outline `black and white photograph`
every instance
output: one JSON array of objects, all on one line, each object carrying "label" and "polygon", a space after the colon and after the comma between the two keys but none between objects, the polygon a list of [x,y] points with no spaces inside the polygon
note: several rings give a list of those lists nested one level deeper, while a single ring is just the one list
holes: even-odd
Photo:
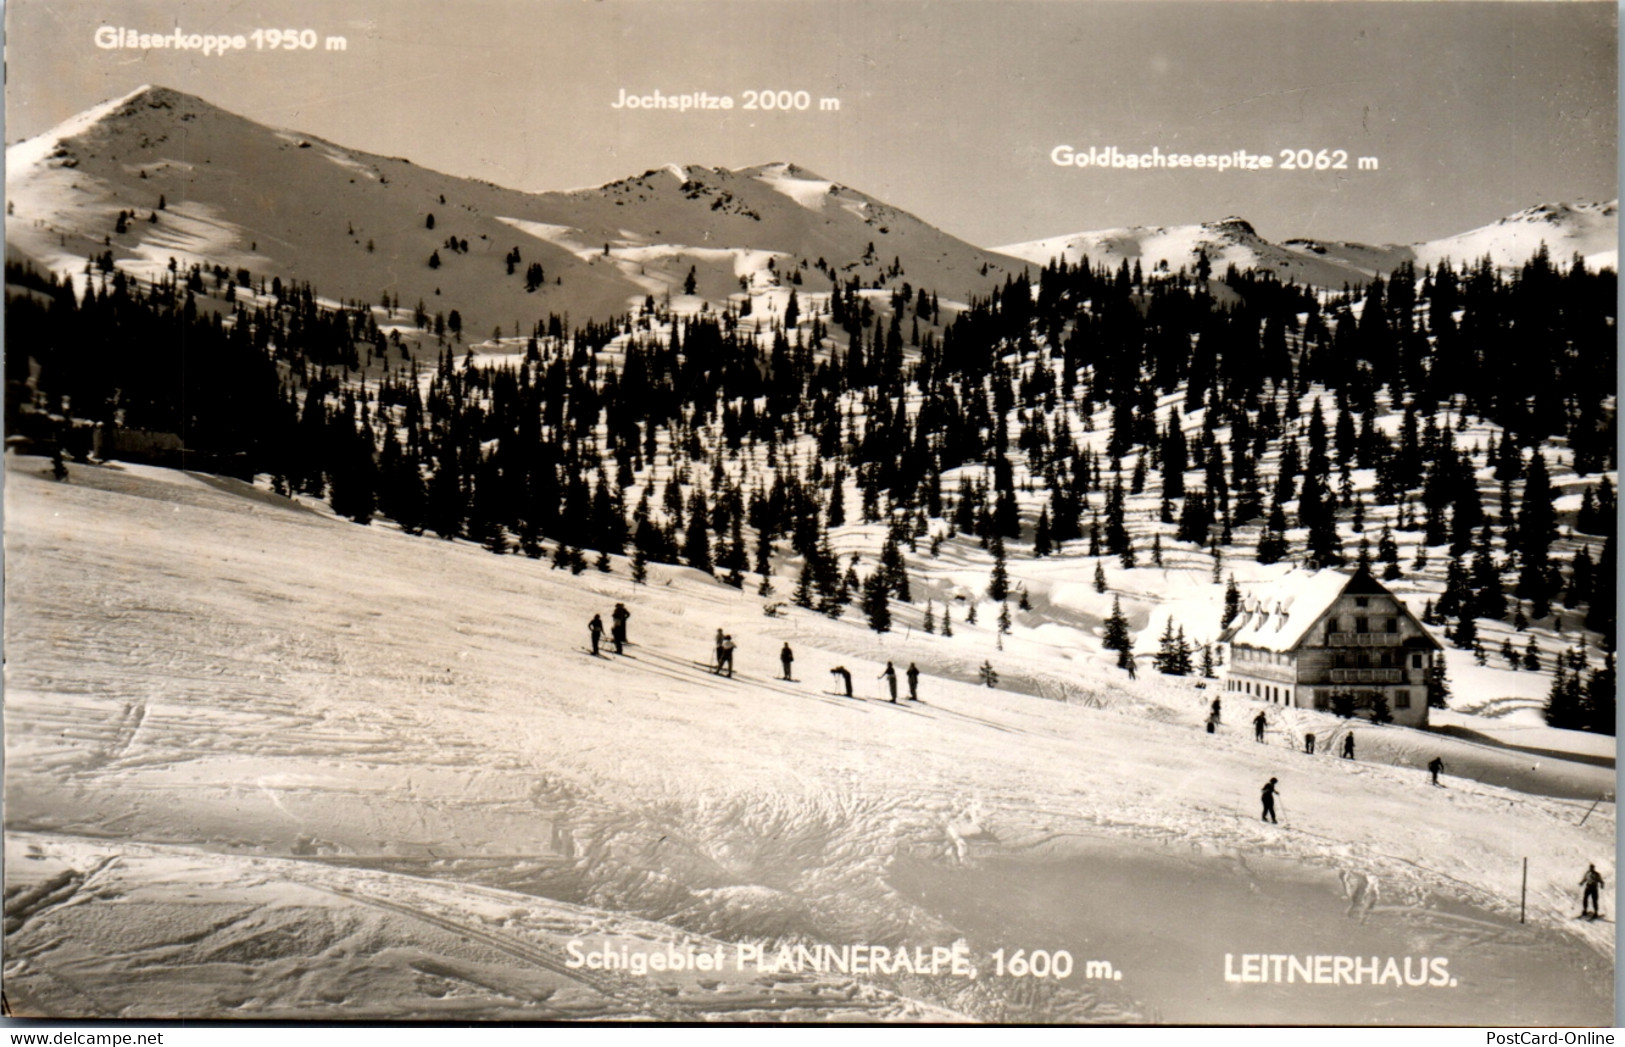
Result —
[{"label": "black and white photograph", "polygon": [[10,0],[5,17],[3,1014],[48,1022],[655,1023],[1609,1027],[1615,1025],[1618,113],[1616,4],[1213,0]]}]

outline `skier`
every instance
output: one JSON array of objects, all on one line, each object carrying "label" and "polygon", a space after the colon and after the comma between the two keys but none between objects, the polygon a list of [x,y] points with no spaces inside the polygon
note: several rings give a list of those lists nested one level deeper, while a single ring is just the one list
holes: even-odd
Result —
[{"label": "skier", "polygon": [[1341,756],[1345,759],[1352,760],[1355,758],[1354,753],[1355,747],[1354,736],[1350,733],[1345,736],[1343,743]]},{"label": "skier", "polygon": [[1215,698],[1211,704],[1212,718],[1215,723],[1221,722],[1221,699]]},{"label": "skier", "polygon": [[1125,652],[1123,655],[1123,664],[1127,671],[1130,680],[1137,680],[1137,675],[1136,662],[1133,655]]},{"label": "skier", "polygon": [[600,642],[604,629],[600,614],[595,614],[589,624],[589,630],[593,655],[598,656],[600,652]]},{"label": "skier", "polygon": [[724,645],[725,633],[719,626],[716,633],[714,645],[715,653],[715,662],[713,672],[717,674],[721,673],[725,658]]},{"label": "skier", "polygon": [[905,674],[907,678],[909,690],[909,696],[911,701],[919,701],[917,694],[917,686],[920,673],[915,664],[912,661]]},{"label": "skier", "polygon": [[846,697],[854,697],[852,687],[852,680],[851,673],[843,666],[837,666],[830,670],[831,674],[839,677],[844,687]]},{"label": "skier", "polygon": [[1599,903],[1599,891],[1605,882],[1595,868],[1594,864],[1590,864],[1586,873],[1580,883],[1583,888],[1583,897],[1581,918],[1600,918]]},{"label": "skier", "polygon": [[1267,722],[1266,714],[1260,711],[1253,721],[1253,725],[1255,730],[1255,740],[1260,743],[1264,743],[1264,735]]},{"label": "skier", "polygon": [[792,650],[788,642],[785,642],[780,653],[780,659],[783,669],[783,679],[787,681],[793,681],[792,668],[794,657]]},{"label": "skier", "polygon": [[731,679],[733,675],[733,654],[735,645],[731,635],[724,635],[720,649],[720,656],[719,665],[726,668],[725,675]]},{"label": "skier", "polygon": [[623,603],[617,602],[612,613],[614,628],[612,634],[617,637],[617,653],[620,653],[620,645],[627,642],[627,634],[626,623],[630,616],[630,612],[625,607]]},{"label": "skier", "polygon": [[1305,733],[1304,750],[1307,755],[1314,755],[1316,747],[1316,736],[1312,733]]},{"label": "skier", "polygon": [[1443,759],[1436,756],[1427,766],[1432,778],[1432,784],[1436,786],[1439,785],[1438,776],[1443,770],[1445,765]]},{"label": "skier", "polygon": [[890,694],[890,700],[894,705],[897,701],[897,675],[894,667],[891,661],[888,661],[884,670],[879,676],[886,679]]},{"label": "skier", "polygon": [[66,466],[61,449],[57,448],[52,455],[52,474],[54,479],[59,482],[66,480],[69,476],[69,472]]},{"label": "skier", "polygon": [[1278,824],[1275,811],[1275,799],[1278,794],[1276,789],[1277,779],[1273,777],[1263,787],[1261,796],[1262,804],[1262,812],[1261,819]]},{"label": "skier", "polygon": [[1210,734],[1216,734],[1216,725],[1218,721],[1214,715],[1210,714],[1206,721],[1206,732]]}]

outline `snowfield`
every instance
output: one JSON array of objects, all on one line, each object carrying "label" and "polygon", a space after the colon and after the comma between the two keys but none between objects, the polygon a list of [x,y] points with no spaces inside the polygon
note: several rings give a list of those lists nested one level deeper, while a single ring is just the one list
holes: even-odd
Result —
[{"label": "snowfield", "polygon": [[[1274,708],[1267,745],[1251,739],[1252,704],[1227,697],[1218,735],[1200,727],[1216,690],[1149,671],[1130,683],[1100,650],[1096,631],[1112,597],[1089,589],[1089,558],[1022,566],[1036,605],[998,649],[989,608],[950,638],[922,633],[908,608],[888,635],[793,608],[766,616],[762,599],[685,568],[650,565],[649,585],[632,585],[625,560],[575,576],[526,558],[344,521],[237,481],[136,466],[78,466],[58,485],[41,459],[10,458],[7,476],[5,985],[17,1014],[124,1017],[1141,1021],[1612,1024],[1613,905],[1596,924],[1576,922],[1579,878],[1589,861],[1614,880],[1613,746],[1564,745],[1559,733],[1455,710],[1434,733],[1356,723],[1358,762],[1328,756],[1349,726],[1320,713]],[[832,944],[968,948],[978,977],[900,972],[613,972],[570,967],[571,941],[646,949]],[[1252,984],[1226,980],[1227,956],[1278,954],[1446,959],[1451,982],[1440,986]],[[1078,964],[1068,979],[998,976],[992,955],[1067,950]],[[590,656],[585,622],[622,600],[631,611],[627,655]],[[915,575],[918,595],[979,586],[986,573],[946,554]],[[879,673],[919,664],[923,703],[887,703]],[[732,681],[708,671],[718,627],[740,644]],[[1282,824],[1258,821],[1258,789],[1280,777]],[[1422,765],[1437,754],[1447,762],[1443,788],[1429,786]],[[796,682],[777,680],[782,643],[794,647]],[[830,668],[851,670],[857,698],[838,695]],[[1518,923],[1520,876],[1529,858],[1528,924]],[[1304,730],[1321,734],[1322,755],[1299,752]],[[998,689],[979,686],[984,659],[999,671]]]}]

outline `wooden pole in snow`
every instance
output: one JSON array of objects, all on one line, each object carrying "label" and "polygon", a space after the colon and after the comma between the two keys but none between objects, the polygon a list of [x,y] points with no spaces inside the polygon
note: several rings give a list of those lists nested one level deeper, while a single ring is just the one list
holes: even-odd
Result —
[{"label": "wooden pole in snow", "polygon": [[1528,857],[1523,858],[1523,877],[1520,901],[1520,924],[1525,923],[1526,908],[1527,886]]},{"label": "wooden pole in snow", "polygon": [[1594,802],[1592,806],[1581,819],[1577,826],[1583,826],[1585,821],[1601,802],[1601,796],[1600,798]]}]

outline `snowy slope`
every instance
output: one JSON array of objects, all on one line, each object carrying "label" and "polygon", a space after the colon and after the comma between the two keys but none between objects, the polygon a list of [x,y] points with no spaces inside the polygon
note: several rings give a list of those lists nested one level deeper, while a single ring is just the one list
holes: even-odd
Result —
[{"label": "snowy slope", "polygon": [[1449,237],[1406,245],[1384,245],[1292,239],[1276,244],[1260,238],[1245,220],[1233,217],[1197,225],[1161,227],[1133,227],[1078,233],[1001,247],[998,251],[1040,264],[1059,257],[1073,264],[1087,256],[1093,264],[1140,263],[1145,271],[1196,269],[1200,253],[1205,251],[1214,272],[1221,276],[1226,265],[1273,270],[1282,279],[1334,289],[1389,273],[1406,261],[1421,267],[1449,259],[1459,270],[1487,256],[1501,269],[1517,269],[1545,244],[1553,261],[1565,265],[1577,253],[1594,268],[1618,267],[1618,203],[1607,203],[1547,204],[1531,207],[1486,226]]},{"label": "snowy slope", "polygon": [[[699,293],[717,301],[739,292],[740,258],[805,263],[806,290],[828,291],[830,276],[810,267],[820,257],[844,280],[855,277],[867,287],[882,282],[882,269],[900,261],[902,279],[958,301],[1002,281],[1020,263],[966,244],[894,208],[784,163],[734,171],[674,166],[597,188],[560,193],[524,193],[349,149],[298,132],[270,129],[168,88],[144,87],[6,150],[9,250],[62,272],[82,272],[87,256],[111,249],[120,268],[151,278],[175,264],[247,268],[257,277],[307,280],[328,299],[374,301],[386,290],[409,308],[421,299],[432,313],[460,309],[471,331],[530,326],[551,312],[603,319],[681,286],[691,266],[696,267]],[[524,273],[532,262],[543,265],[547,284],[527,293]],[[136,214],[125,233],[114,231],[120,210]],[[522,262],[509,274],[504,260],[517,246]],[[447,249],[451,236],[467,243],[467,251]]]},{"label": "snowy slope", "polygon": [[[1612,786],[1609,768],[1361,724],[1358,764],[1295,752],[1299,731],[1340,729],[1328,717],[1278,710],[1267,746],[1234,725],[1209,738],[1199,727],[1210,695],[1184,679],[1123,680],[1097,652],[1081,560],[1036,564],[1022,583],[1077,610],[1023,620],[999,650],[989,627],[962,625],[952,641],[904,626],[887,635],[799,610],[769,618],[760,600],[686,569],[653,566],[647,587],[614,573],[549,571],[547,563],[340,521],[236,482],[133,466],[75,466],[70,483],[51,483],[40,459],[15,459],[7,476],[7,996],[50,1014],[509,1017],[785,1015],[835,1019],[1467,1021],[1611,1022],[1612,926],[1573,923],[1574,881],[1591,860],[1612,880],[1615,805],[1578,800]],[[882,976],[811,980],[669,978],[599,984],[559,971],[561,942],[589,930],[616,939],[950,946],[963,939],[984,965],[995,948],[1057,949],[1116,964],[1121,981]],[[1237,990],[1222,979],[1224,952],[1277,951],[1449,956],[1452,991]],[[621,600],[632,609],[629,656],[590,657],[584,622]],[[877,678],[886,659],[923,666],[922,704],[890,705]],[[716,627],[740,641],[739,679],[719,681],[705,667]],[[1280,776],[1287,815],[1281,828],[1256,821],[1257,787]],[[962,567],[950,561],[921,575],[922,590],[946,592]],[[1439,753],[1453,769],[1445,789],[1429,789],[1419,765]],[[1531,861],[1529,926],[1516,924],[1520,863]],[[795,646],[797,683],[774,681],[782,642]],[[858,699],[832,694],[830,667],[852,670]],[[974,666],[985,657],[1001,670],[998,690],[977,686]],[[1251,719],[1248,703],[1226,703],[1227,726]],[[1128,586],[1158,584],[1146,571],[1112,575]]]},{"label": "snowy slope", "polygon": [[1500,268],[1519,267],[1545,245],[1553,263],[1566,266],[1575,254],[1585,257],[1592,268],[1617,267],[1618,237],[1618,200],[1605,203],[1547,204],[1531,207],[1486,226],[1451,237],[1415,245],[1411,249],[1418,265],[1433,264],[1448,257],[1459,269],[1487,256]]},{"label": "snowy slope", "polygon": [[1055,257],[1074,263],[1087,256],[1092,265],[1106,265],[1114,269],[1126,261],[1132,266],[1137,261],[1145,272],[1195,271],[1204,252],[1215,276],[1223,276],[1227,266],[1234,265],[1239,270],[1258,268],[1273,270],[1284,280],[1334,287],[1361,279],[1359,274],[1345,266],[1310,255],[1301,254],[1263,240],[1243,218],[1231,217],[1219,221],[1194,225],[1121,228],[1079,233],[1002,247],[999,251],[1043,265]]}]

